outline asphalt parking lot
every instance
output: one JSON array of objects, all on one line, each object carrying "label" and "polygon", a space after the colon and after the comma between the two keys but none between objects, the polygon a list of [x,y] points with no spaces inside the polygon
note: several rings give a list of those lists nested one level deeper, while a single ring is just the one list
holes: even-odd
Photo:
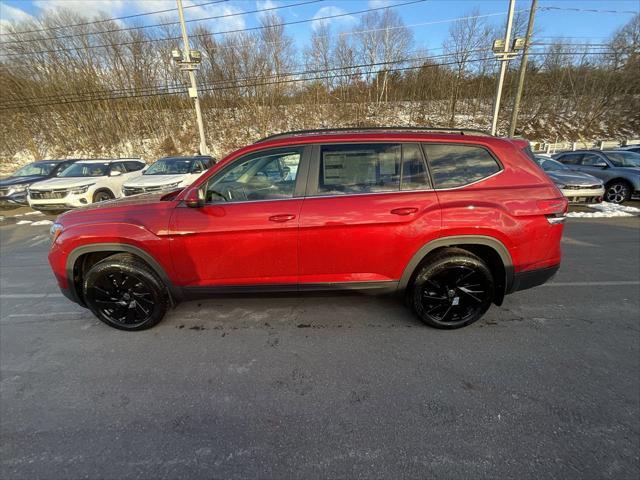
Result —
[{"label": "asphalt parking lot", "polygon": [[46,260],[48,226],[0,225],[0,435],[0,478],[17,478],[519,478],[583,478],[638,479],[640,469],[640,217],[601,219],[570,219],[565,231],[563,268],[549,285],[509,296],[501,308],[493,307],[482,321],[459,331],[440,331],[423,326],[395,299],[359,295],[229,298],[182,304],[152,331],[128,333],[111,329],[59,294]]}]

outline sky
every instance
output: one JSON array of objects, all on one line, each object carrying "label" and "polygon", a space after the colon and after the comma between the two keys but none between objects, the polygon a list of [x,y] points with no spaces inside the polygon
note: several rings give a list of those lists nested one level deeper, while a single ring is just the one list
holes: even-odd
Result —
[{"label": "sky", "polygon": [[[539,8],[536,18],[536,34],[538,39],[549,40],[560,37],[571,43],[602,42],[633,17],[633,12],[640,12],[640,0],[539,0]],[[418,3],[394,8],[413,33],[416,48],[435,49],[440,47],[454,19],[468,15],[475,9],[490,22],[501,25],[505,20],[509,0],[423,0]],[[0,0],[0,26],[5,26],[9,22],[46,14],[52,9],[65,6],[88,16],[103,12],[111,17],[175,8],[175,0]],[[286,22],[302,20],[406,3],[413,0],[323,0],[318,2],[275,10]],[[228,0],[221,3],[196,7],[185,10],[186,19],[193,19],[209,16],[234,14],[306,2],[311,0]],[[250,27],[258,25],[260,13],[248,13],[209,21],[209,26],[214,31],[226,31]],[[318,21],[287,26],[287,33],[294,38],[299,48],[307,44],[311,33]],[[361,15],[354,14],[327,21],[334,32],[351,29],[356,26]],[[157,23],[161,16],[146,16],[135,19],[142,24]],[[517,0],[515,9],[526,11],[530,5],[530,0]],[[185,6],[206,3],[208,0],[182,0]],[[175,11],[162,14],[162,20],[178,18]],[[565,10],[545,9],[547,7],[558,7]],[[601,10],[597,12],[586,11],[591,9]],[[190,29],[196,24],[190,23]]]}]

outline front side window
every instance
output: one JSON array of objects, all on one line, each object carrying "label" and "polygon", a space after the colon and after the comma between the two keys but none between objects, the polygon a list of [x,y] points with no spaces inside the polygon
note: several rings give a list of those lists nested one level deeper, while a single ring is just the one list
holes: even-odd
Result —
[{"label": "front side window", "polygon": [[59,177],[94,177],[107,176],[109,169],[109,163],[87,162],[88,163],[79,162],[72,165],[61,173]]},{"label": "front side window", "polygon": [[584,166],[599,166],[605,164],[606,164],[605,160],[600,157],[599,155],[593,154],[584,154],[582,158],[581,164]]},{"label": "front side window", "polygon": [[576,165],[580,163],[580,159],[581,160],[583,155],[581,154],[568,154],[557,157],[557,161],[558,160],[564,164],[572,165]]},{"label": "front side window", "polygon": [[473,146],[450,144],[423,144],[425,149],[436,189],[442,189],[460,187],[483,179],[500,171],[500,166],[490,153],[485,148]]},{"label": "front side window", "polygon": [[400,187],[400,168],[401,148],[399,144],[357,144],[355,145],[328,145],[321,148],[320,166],[318,192],[319,195],[330,195],[353,194],[398,191]]},{"label": "front side window", "polygon": [[208,203],[227,201],[250,201],[284,199],[293,197],[299,164],[301,157],[301,150],[295,149],[293,150],[255,156],[235,163],[229,168],[212,178],[207,184],[205,198]]}]

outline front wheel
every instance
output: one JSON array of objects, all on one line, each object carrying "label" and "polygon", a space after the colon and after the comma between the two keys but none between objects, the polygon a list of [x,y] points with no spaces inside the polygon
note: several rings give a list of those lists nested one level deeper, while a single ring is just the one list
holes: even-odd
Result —
[{"label": "front wheel", "polygon": [[111,192],[105,190],[101,190],[96,192],[93,197],[93,203],[95,203],[109,200],[114,199],[114,197],[111,193]]},{"label": "front wheel", "polygon": [[631,188],[627,183],[623,182],[616,182],[607,186],[605,196],[605,201],[613,203],[620,204],[630,199],[631,195]]},{"label": "front wheel", "polygon": [[134,256],[127,254],[115,254],[93,265],[85,275],[83,285],[84,299],[89,309],[103,322],[115,328],[125,330],[142,330],[150,328],[162,320],[169,306],[169,297],[165,286],[162,281],[148,265]]},{"label": "front wheel", "polygon": [[422,321],[431,326],[443,329],[453,329],[463,327],[472,323],[481,318],[491,305],[494,295],[494,282],[491,272],[487,266],[480,258],[465,250],[454,248],[450,248],[435,256],[420,268],[412,285],[410,293],[413,310]]}]

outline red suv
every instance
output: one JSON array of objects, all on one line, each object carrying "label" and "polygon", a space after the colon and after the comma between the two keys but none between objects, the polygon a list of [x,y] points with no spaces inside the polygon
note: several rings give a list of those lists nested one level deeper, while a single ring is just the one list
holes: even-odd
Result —
[{"label": "red suv", "polygon": [[226,293],[356,289],[374,292],[402,292],[420,320],[437,328],[457,328],[476,322],[493,303],[501,305],[504,295],[544,283],[559,269],[560,244],[567,201],[531,157],[526,141],[493,137],[476,132],[386,128],[291,132],[270,137],[230,154],[185,189],[165,194],[135,195],[62,214],[52,228],[53,242],[49,259],[61,290],[72,300],[90,309],[99,319],[116,328],[138,331],[159,323],[169,307],[188,297]]}]

